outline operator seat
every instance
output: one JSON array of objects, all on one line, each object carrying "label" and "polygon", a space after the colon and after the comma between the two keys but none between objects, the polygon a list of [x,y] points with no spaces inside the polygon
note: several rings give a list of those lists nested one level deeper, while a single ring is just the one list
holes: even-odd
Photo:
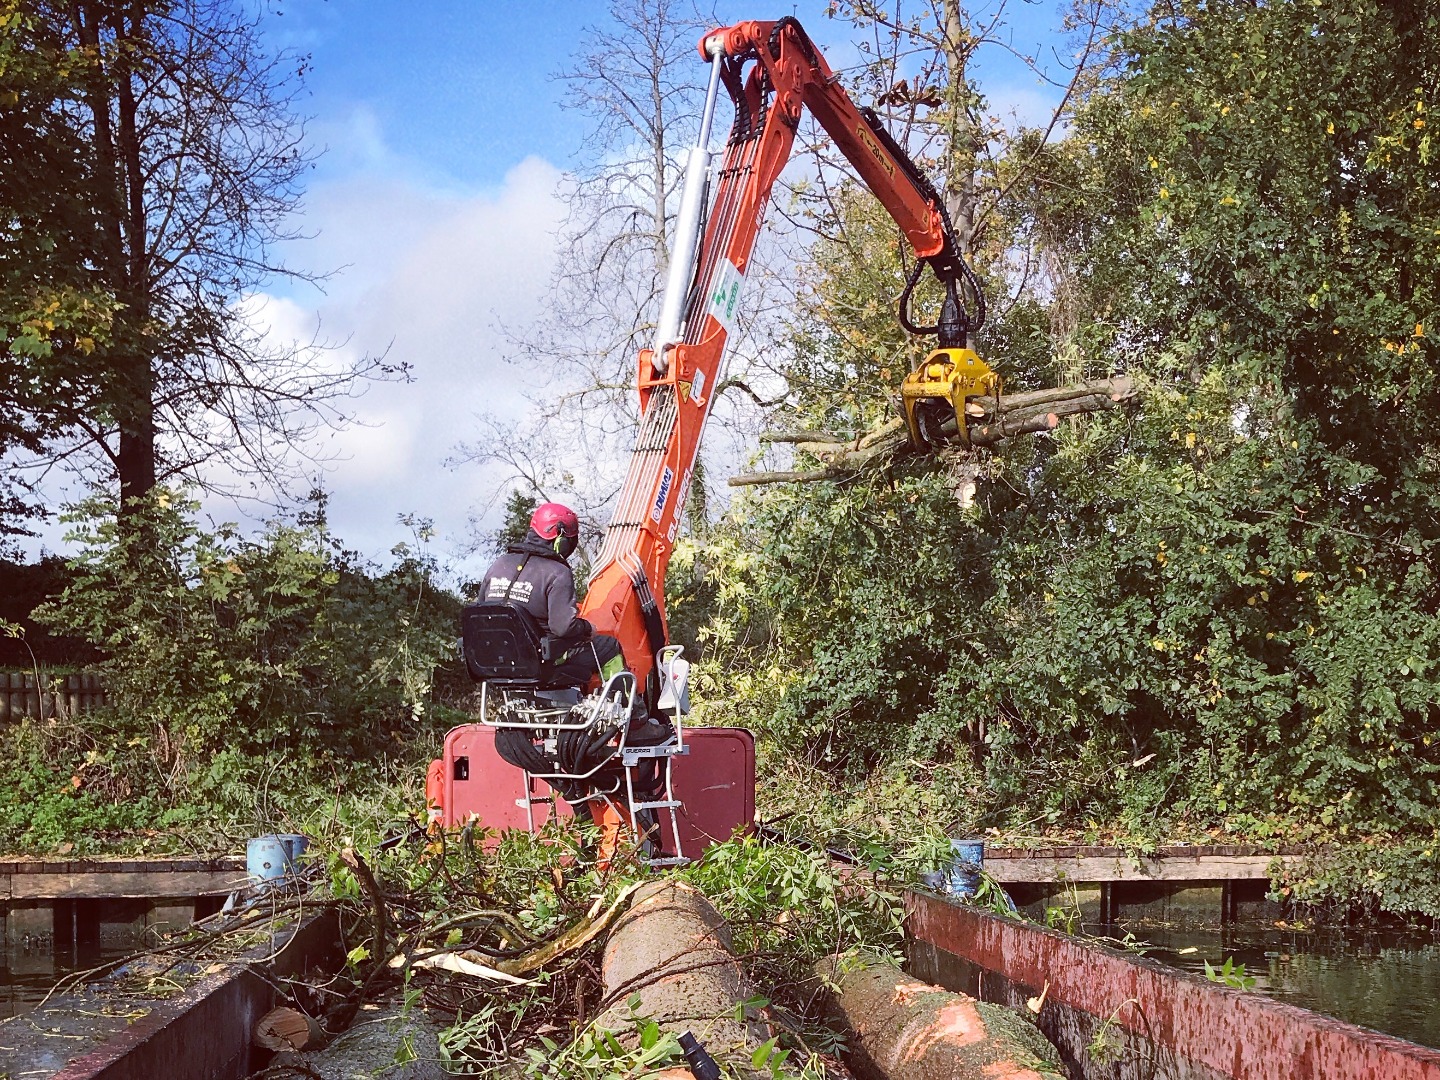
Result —
[{"label": "operator seat", "polygon": [[[596,816],[597,823],[620,821],[613,800],[624,802],[624,815],[660,852],[653,865],[669,865],[687,861],[678,854],[680,841],[670,780],[670,757],[681,750],[675,726],[668,719],[632,711],[645,700],[634,693],[634,675],[629,673],[632,712],[618,742],[612,744],[617,728],[605,728],[600,743],[595,742],[595,729],[573,723],[575,707],[582,703],[582,689],[559,676],[546,659],[548,642],[531,612],[504,602],[469,604],[462,613],[462,650],[470,677],[505,700],[510,690],[530,703],[503,705],[497,720],[481,719],[495,728],[495,753],[530,777],[539,777],[572,806],[590,802],[592,815],[602,803],[613,817]],[[665,855],[658,807],[668,811],[670,855]],[[527,785],[525,806],[538,800]]]},{"label": "operator seat", "polygon": [[467,670],[474,681],[487,683],[496,688],[533,691],[540,697],[566,704],[579,703],[579,690],[572,684],[558,678],[545,659],[545,642],[534,616],[525,609],[505,603],[480,603],[467,606],[462,613],[462,647]]}]

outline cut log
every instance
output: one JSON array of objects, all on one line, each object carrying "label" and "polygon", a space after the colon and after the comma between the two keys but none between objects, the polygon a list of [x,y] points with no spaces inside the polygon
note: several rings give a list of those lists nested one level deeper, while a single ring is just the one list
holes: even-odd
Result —
[{"label": "cut log", "polygon": [[271,1010],[259,1019],[254,1030],[252,1042],[257,1046],[272,1051],[286,1051],[315,1050],[321,1048],[326,1040],[324,1031],[318,1021],[293,1008],[281,1006]]},{"label": "cut log", "polygon": [[828,987],[821,998],[830,1016],[853,1031],[845,1056],[846,1064],[865,1080],[1038,1080],[1061,1074],[1059,1053],[1026,1018],[1007,1009],[917,981],[886,962],[849,957],[822,961],[816,968]]},{"label": "cut log", "polygon": [[692,1031],[711,1055],[720,1060],[743,1064],[743,1071],[749,1072],[751,1054],[772,1034],[760,1019],[742,1008],[742,1003],[756,996],[732,950],[732,942],[724,920],[698,891],[679,882],[655,882],[644,885],[608,937],[601,964],[606,1006],[595,1021],[625,1044],[633,1034],[630,1002],[634,1002],[635,1015],[655,1020],[664,1031]]},{"label": "cut log", "polygon": [[[1121,375],[1107,379],[990,398],[975,398],[967,404],[967,433],[972,447],[992,447],[1007,439],[1054,429],[1062,418],[1109,409],[1138,398],[1138,392],[1129,377]],[[894,418],[858,438],[843,442],[826,433],[785,432],[761,435],[762,442],[794,444],[796,450],[819,458],[824,468],[745,474],[729,478],[730,487],[841,479],[921,452],[910,443],[904,419]],[[953,419],[941,427],[945,435],[954,436],[959,430]]]}]

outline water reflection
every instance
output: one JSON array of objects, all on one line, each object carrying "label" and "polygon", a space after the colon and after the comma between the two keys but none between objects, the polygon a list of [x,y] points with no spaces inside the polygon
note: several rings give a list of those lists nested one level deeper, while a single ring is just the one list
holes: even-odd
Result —
[{"label": "water reflection", "polygon": [[0,1019],[30,1011],[45,997],[60,976],[78,970],[84,970],[133,951],[133,946],[113,945],[103,948],[99,943],[82,941],[78,950],[66,942],[56,949],[52,935],[35,935],[28,940],[23,935],[0,954]]},{"label": "water reflection", "polygon": [[1311,1010],[1440,1049],[1440,942],[1432,932],[1303,933],[1290,930],[1237,927],[1214,931],[1109,926],[1100,929],[1100,935],[1123,941],[1126,930],[1149,944],[1146,955],[1177,968],[1203,974],[1205,961],[1218,969],[1226,957],[1233,957],[1255,981],[1254,990]]}]

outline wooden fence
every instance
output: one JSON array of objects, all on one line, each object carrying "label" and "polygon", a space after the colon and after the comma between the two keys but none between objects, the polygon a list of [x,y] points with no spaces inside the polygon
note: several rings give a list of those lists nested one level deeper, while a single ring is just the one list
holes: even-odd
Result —
[{"label": "wooden fence", "polygon": [[43,667],[37,672],[0,672],[0,722],[28,717],[36,719],[71,716],[106,704],[106,694],[99,675],[91,673],[69,674],[52,674]]}]

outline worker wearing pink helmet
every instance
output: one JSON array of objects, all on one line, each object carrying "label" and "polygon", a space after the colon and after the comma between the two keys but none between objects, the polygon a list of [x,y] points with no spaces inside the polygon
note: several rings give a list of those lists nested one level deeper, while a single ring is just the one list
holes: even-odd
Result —
[{"label": "worker wearing pink helmet", "polygon": [[618,640],[610,636],[595,634],[592,625],[578,614],[573,573],[567,561],[578,547],[579,523],[576,513],[565,505],[546,501],[533,510],[526,538],[511,546],[490,566],[480,587],[480,601],[486,603],[504,602],[525,609],[535,618],[542,636],[542,649],[552,681],[585,685],[597,673],[607,678],[625,667]]}]

